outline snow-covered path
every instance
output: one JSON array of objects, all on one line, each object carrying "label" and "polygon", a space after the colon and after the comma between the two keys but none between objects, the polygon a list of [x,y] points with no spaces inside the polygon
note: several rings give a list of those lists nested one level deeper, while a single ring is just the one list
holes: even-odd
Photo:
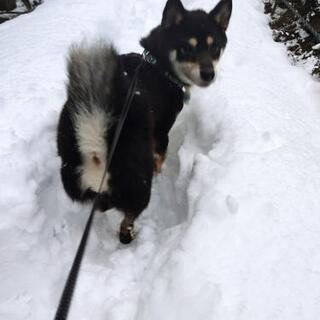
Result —
[{"label": "snow-covered path", "polygon": [[[160,319],[175,320],[317,320],[320,312],[320,87],[304,71],[289,65],[284,47],[273,43],[261,2],[257,0],[234,0],[234,12],[228,34],[229,42],[216,84],[209,89],[195,89],[190,104],[186,106],[172,131],[168,158],[163,173],[155,179],[151,204],[139,221],[140,231],[137,241],[128,246],[119,245],[117,237],[118,215],[115,211],[97,217],[69,319],[156,320]],[[32,13],[0,25],[0,283],[0,319],[9,320],[28,319],[39,320],[52,318],[89,210],[71,203],[63,191],[58,173],[60,160],[56,156],[55,133],[58,116],[65,99],[65,58],[69,44],[84,38],[109,38],[121,52],[140,51],[138,40],[160,21],[164,1],[96,0],[94,6],[83,0],[47,0]],[[184,0],[185,7],[211,9],[215,4],[208,0]]]}]

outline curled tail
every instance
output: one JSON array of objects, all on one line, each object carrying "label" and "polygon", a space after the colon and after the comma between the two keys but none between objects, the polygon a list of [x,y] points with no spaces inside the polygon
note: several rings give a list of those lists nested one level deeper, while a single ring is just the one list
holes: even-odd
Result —
[{"label": "curled tail", "polygon": [[73,45],[70,50],[68,62],[68,78],[69,76],[68,93],[69,97],[77,104],[84,105],[88,108],[93,105],[100,107],[105,108],[109,101],[111,92],[113,87],[114,77],[118,64],[117,54],[113,47],[100,41],[90,45],[83,43],[79,45]]},{"label": "curled tail", "polygon": [[[98,42],[92,45],[83,44],[72,46],[69,56],[68,65],[68,74],[69,78],[68,89],[68,101],[66,105],[67,114],[71,121],[73,127],[75,147],[79,156],[79,160],[75,160],[74,153],[69,155],[67,149],[63,161],[69,164],[75,174],[80,180],[77,184],[81,187],[81,192],[85,192],[87,189],[97,192],[99,188],[105,167],[108,154],[108,130],[110,126],[112,110],[111,109],[115,78],[118,66],[118,56],[112,46]],[[68,135],[66,126],[61,125],[61,132],[64,128],[67,133],[61,135],[60,144],[68,148],[66,138]],[[102,191],[108,191],[107,179],[105,179]]]}]

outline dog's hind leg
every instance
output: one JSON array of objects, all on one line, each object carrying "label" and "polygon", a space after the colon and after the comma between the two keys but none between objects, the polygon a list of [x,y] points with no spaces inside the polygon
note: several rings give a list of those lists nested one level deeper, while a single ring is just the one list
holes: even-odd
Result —
[{"label": "dog's hind leg", "polygon": [[111,203],[109,194],[105,192],[100,193],[102,194],[97,195],[96,206],[95,204],[96,209],[97,209],[102,212],[106,211],[112,208],[113,207]]},{"label": "dog's hind leg", "polygon": [[112,201],[115,207],[125,215],[120,227],[119,239],[124,244],[130,243],[134,238],[134,221],[148,205],[150,199],[152,178],[152,157],[150,153],[150,164],[141,168],[141,171],[128,168],[125,168],[128,170],[122,170],[115,180],[111,187],[112,193]]},{"label": "dog's hind leg", "polygon": [[[144,147],[143,153],[136,152],[136,149],[139,144],[138,140],[133,146],[136,148],[126,148],[122,149],[122,145],[119,145],[118,153],[115,156],[114,161],[112,164],[110,180],[111,201],[115,208],[122,212],[124,214],[124,218],[121,224],[120,229],[119,238],[122,243],[127,244],[131,242],[134,238],[134,221],[148,205],[150,199],[153,170],[153,163],[152,150],[147,146]],[[125,154],[120,155],[121,151],[125,151]]]}]

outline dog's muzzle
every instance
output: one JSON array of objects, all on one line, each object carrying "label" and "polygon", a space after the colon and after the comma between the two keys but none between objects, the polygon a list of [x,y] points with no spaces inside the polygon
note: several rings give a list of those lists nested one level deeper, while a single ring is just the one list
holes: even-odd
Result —
[{"label": "dog's muzzle", "polygon": [[212,59],[210,55],[205,53],[204,55],[203,53],[199,60],[200,72],[200,74],[201,80],[208,84],[209,84],[214,80],[215,76],[214,66],[213,63]]},{"label": "dog's muzzle", "polygon": [[200,68],[200,76],[202,80],[206,82],[210,82],[214,79],[215,75],[215,73],[213,67],[208,67],[204,68]]}]

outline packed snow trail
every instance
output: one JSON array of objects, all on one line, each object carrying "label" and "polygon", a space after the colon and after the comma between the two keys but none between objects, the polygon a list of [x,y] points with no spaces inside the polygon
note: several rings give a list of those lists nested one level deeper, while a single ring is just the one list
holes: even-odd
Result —
[{"label": "packed snow trail", "polygon": [[[117,235],[119,217],[116,211],[97,216],[69,319],[156,320],[160,319],[209,320],[316,320],[320,313],[320,123],[320,87],[304,71],[289,65],[284,47],[273,42],[261,2],[257,0],[234,1],[234,10],[228,33],[229,41],[216,83],[208,89],[193,89],[191,103],[185,107],[171,133],[168,159],[162,174],[155,179],[151,204],[139,219],[140,231],[137,240],[129,246],[120,246]],[[92,4],[83,0],[47,0],[32,13],[0,25],[0,178],[0,319],[11,320],[26,319],[39,320],[52,318],[90,208],[74,204],[66,197],[60,181],[55,139],[58,116],[66,97],[65,86],[66,76],[65,59],[69,45],[76,40],[101,38],[112,40],[121,52],[140,51],[138,40],[160,22],[164,1],[96,1]],[[198,1],[185,0],[184,4],[188,9],[201,7],[210,10],[216,4],[208,0]]]}]

